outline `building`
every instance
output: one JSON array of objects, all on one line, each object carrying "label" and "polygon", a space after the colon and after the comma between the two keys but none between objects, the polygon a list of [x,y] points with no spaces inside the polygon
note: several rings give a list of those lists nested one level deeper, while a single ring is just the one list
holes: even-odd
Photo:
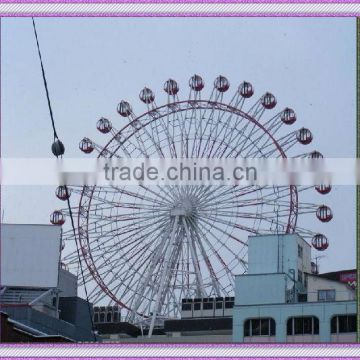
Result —
[{"label": "building", "polygon": [[172,343],[231,342],[232,338],[232,310],[234,303],[234,297],[211,297],[207,298],[199,298],[183,299],[182,304],[181,318],[165,319],[160,325],[155,327],[151,338],[148,337],[149,328],[147,323],[134,325],[121,318],[121,309],[117,306],[98,306],[94,307],[94,324],[99,336],[103,342],[150,343],[160,343],[165,342]]},{"label": "building", "polygon": [[61,227],[52,225],[1,224],[0,308],[2,315],[1,341],[23,342],[56,341],[70,342],[75,341],[94,341],[95,337],[92,328],[92,306],[77,296],[77,277],[61,267],[60,259],[61,247]]},{"label": "building", "polygon": [[249,237],[248,262],[248,274],[235,276],[235,303],[233,311],[233,342],[356,342],[356,312],[355,291],[346,283],[311,273],[311,247],[306,241],[296,234],[265,235]]},{"label": "building", "polygon": [[357,270],[355,269],[350,269],[348,270],[344,270],[332,272],[327,273],[319,274],[321,277],[342,282],[348,284],[351,288],[355,289],[357,284]]},{"label": "building", "polygon": [[56,343],[73,342],[72,340],[61,335],[56,335],[50,336],[40,331],[25,325],[22,323],[9,318],[9,317],[6,313],[0,312],[1,339],[1,342],[9,342],[13,343],[18,342],[22,342],[31,343],[35,342],[42,343]]}]

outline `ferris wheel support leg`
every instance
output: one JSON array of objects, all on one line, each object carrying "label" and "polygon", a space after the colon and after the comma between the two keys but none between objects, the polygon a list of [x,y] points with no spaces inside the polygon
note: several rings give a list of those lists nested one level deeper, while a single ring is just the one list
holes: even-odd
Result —
[{"label": "ferris wheel support leg", "polygon": [[162,293],[164,289],[166,276],[168,274],[169,268],[169,260],[175,246],[175,235],[178,224],[179,218],[178,214],[175,218],[171,235],[170,242],[165,255],[164,264],[164,268],[162,272],[161,277],[159,288],[158,290],[155,304],[153,308],[153,312],[150,326],[149,330],[148,337],[151,338],[153,331],[157,314],[160,308],[160,298],[162,297]]},{"label": "ferris wheel support leg", "polygon": [[195,247],[194,246],[194,241],[191,236],[186,220],[184,218],[182,219],[186,234],[188,241],[190,245],[191,256],[195,273],[196,279],[197,292],[197,296],[202,297],[206,297],[206,294],[204,290],[204,285],[203,283],[199,265],[198,258]]}]

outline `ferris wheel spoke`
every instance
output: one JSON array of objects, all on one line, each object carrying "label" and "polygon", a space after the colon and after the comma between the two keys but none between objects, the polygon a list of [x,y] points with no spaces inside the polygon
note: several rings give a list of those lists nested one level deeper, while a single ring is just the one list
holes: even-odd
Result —
[{"label": "ferris wheel spoke", "polygon": [[[97,222],[89,224],[88,231],[88,235],[89,244],[91,245],[98,240],[98,231],[101,230],[101,235],[102,239],[106,239],[101,243],[104,249],[108,247],[105,245],[119,235],[119,229],[111,229],[104,232],[102,229],[108,227],[109,224],[112,224],[112,219],[107,222],[103,222],[100,226]],[[148,223],[138,226],[135,224],[131,223],[123,227],[120,234],[125,235],[131,233],[128,237],[123,239],[123,241],[130,239],[134,236],[134,231],[136,235],[145,229],[150,228]],[[157,224],[157,222],[152,224],[153,226]],[[163,219],[159,219],[158,222],[159,222]],[[94,227],[91,226],[94,225]]]},{"label": "ferris wheel spoke", "polygon": [[[219,231],[223,234],[235,240],[245,246],[248,246],[246,242],[242,240],[239,239],[230,233],[219,227],[214,224],[219,223],[223,225],[226,225],[232,228],[237,228],[243,230],[245,230],[251,233],[254,233],[253,229],[242,226],[242,225],[218,219],[211,216],[208,216],[206,219],[202,217],[203,218],[199,218],[199,223],[202,222]],[[211,222],[208,221],[213,221]]]},{"label": "ferris wheel spoke", "polygon": [[[122,283],[126,284],[126,283],[128,284],[125,289],[123,293],[121,294],[120,298],[124,297],[127,291],[130,291],[130,287],[137,282],[141,278],[140,269],[146,269],[147,265],[146,264],[152,260],[153,254],[151,251],[150,254],[146,257],[144,261],[139,261],[140,265],[136,268],[134,272],[130,273],[130,269],[127,270],[123,272],[120,276],[122,276]],[[139,278],[138,278],[132,275],[135,273],[139,274]],[[132,266],[134,267],[136,263],[136,261],[134,261]],[[128,281],[129,279],[129,283],[127,283],[127,279]],[[147,246],[150,247],[150,244]]]},{"label": "ferris wheel spoke", "polygon": [[166,249],[166,242],[172,230],[173,225],[167,228],[164,232],[164,234],[156,252],[154,252],[151,260],[151,264],[148,266],[147,273],[145,273],[142,279],[138,284],[138,288],[136,289],[135,294],[133,300],[134,308],[133,306],[134,313],[137,312],[139,307],[141,303],[142,295],[145,291],[145,290],[148,285],[150,280],[154,273],[154,269],[161,263],[160,261],[161,257],[164,257],[164,252]]},{"label": "ferris wheel spoke", "polygon": [[[163,116],[160,120],[159,118],[159,122],[166,136],[166,139],[169,151],[172,158],[177,157],[176,152],[175,144],[173,136],[170,134],[170,130],[169,126],[170,122],[170,114],[171,113],[167,112],[166,117],[166,124],[164,123]],[[168,105],[170,105],[169,103],[168,101]]]},{"label": "ferris wheel spoke", "polygon": [[[213,158],[217,154],[219,150],[222,146],[228,137],[229,134],[228,134],[231,122],[233,117],[237,117],[239,116],[231,112],[232,113],[228,114],[226,119],[222,124],[220,130],[215,132],[214,138],[211,149],[208,156],[210,159],[214,146],[218,139],[222,139],[221,140],[217,148],[215,149]],[[225,113],[222,113],[222,115],[219,119],[219,123],[225,115]]]},{"label": "ferris wheel spoke", "polygon": [[[159,186],[157,186],[157,190],[158,188],[159,192],[152,190],[148,187],[146,187],[146,186],[142,184],[138,186],[140,187],[155,196],[154,197],[154,198],[158,198],[164,201],[164,202],[161,203],[163,207],[165,203],[166,204],[171,204],[171,201],[166,196],[168,196],[168,193],[163,189]],[[161,195],[160,192],[164,193],[165,195],[165,196]]]},{"label": "ferris wheel spoke", "polygon": [[127,202],[123,200],[121,201],[116,201],[106,198],[106,193],[104,197],[103,198],[102,196],[93,194],[91,197],[94,202],[94,206],[98,206],[98,204],[102,205],[105,204],[109,206],[110,207],[121,207],[125,208],[144,209],[154,209],[154,207],[159,208],[157,209],[162,209],[162,207],[158,204],[153,204],[155,203],[149,201],[147,205],[147,203],[139,203],[134,204],[134,202]]},{"label": "ferris wheel spoke", "polygon": [[[125,273],[117,273],[117,269],[119,268],[119,269],[123,267],[126,263],[122,257],[118,257],[118,259],[114,259],[114,260],[109,258],[112,262],[112,266],[110,270],[111,273],[115,273],[116,278],[121,278],[121,276]],[[133,254],[130,256],[128,256],[128,261],[131,260],[136,260],[145,259],[141,257],[146,254],[146,252],[151,245],[152,244],[146,244],[146,245],[139,249],[137,253]],[[101,277],[105,278],[107,273],[108,268],[104,267],[104,263],[99,263],[101,264],[97,264],[97,268],[98,272]],[[129,268],[123,272],[130,271],[131,268]],[[99,271],[103,269],[104,269],[103,272]],[[113,280],[109,282],[110,283],[114,282],[113,281]],[[93,263],[96,264],[96,261]]]},{"label": "ferris wheel spoke", "polygon": [[[266,146],[271,145],[273,148],[273,144],[269,141],[269,136],[264,134],[260,134],[257,138],[254,139],[242,149],[243,157],[247,158],[247,157],[251,158],[252,157],[258,157],[258,156],[263,154]],[[266,142],[269,144],[268,145],[262,144],[262,142]]]},{"label": "ferris wheel spoke", "polygon": [[[219,244],[225,248],[228,252],[234,256],[234,258],[238,260],[243,267],[246,272],[247,268],[247,263],[242,259],[228,246],[227,245],[225,241],[220,240],[220,238],[214,235],[214,233],[210,231],[208,232],[206,227],[205,226],[202,222],[203,222],[208,225],[210,225],[210,228],[213,227],[209,222],[203,221],[199,221],[197,225],[198,227],[201,231],[202,236],[205,237],[207,232],[218,244]],[[239,239],[233,235],[226,232],[227,231],[220,230],[220,233],[221,233],[235,240],[245,246],[247,246],[247,244],[246,244]],[[214,228],[218,230],[219,230],[218,228],[214,226]]]},{"label": "ferris wheel spoke", "polygon": [[[232,271],[229,268],[227,264],[213,245],[209,240],[201,229],[196,223],[192,222],[194,227],[196,228],[196,236],[200,237],[199,238],[199,241],[201,241],[201,237],[204,241],[214,253],[218,261],[225,271],[226,272],[229,283],[233,283],[234,275]],[[231,250],[227,247],[225,243],[220,243],[221,245],[219,246],[224,246],[226,250],[227,250],[231,253],[237,258]],[[220,281],[219,284],[221,287],[222,293],[226,290],[220,285]],[[219,242],[217,238],[213,236],[216,240],[216,242]],[[222,295],[217,295],[220,296]]]},{"label": "ferris wheel spoke", "polygon": [[[126,140],[129,146],[130,144],[134,149],[139,151],[139,155],[140,153],[144,158],[148,158],[148,157],[145,146],[143,140],[140,136],[139,133],[139,129],[135,128],[138,126],[141,127],[141,125],[137,121],[134,125],[134,122],[130,122],[132,123],[128,124],[134,128],[134,132],[129,137],[128,136]],[[126,150],[127,154],[131,156],[132,151]],[[119,145],[120,148],[124,149],[124,145],[120,144]],[[114,152],[115,154],[118,149],[117,147]],[[133,142],[132,139],[136,139]]]},{"label": "ferris wheel spoke", "polygon": [[136,198],[141,200],[146,201],[150,203],[155,203],[158,205],[163,206],[168,202],[166,199],[162,198],[162,200],[166,200],[166,202],[165,203],[160,201],[158,198],[160,197],[159,194],[150,191],[149,188],[146,187],[142,185],[138,185],[142,188],[145,189],[150,193],[153,195],[155,195],[157,196],[153,198],[143,195],[138,194],[140,193],[135,193],[129,190],[122,189],[114,186],[112,186],[114,189],[115,190],[130,197]]},{"label": "ferris wheel spoke", "polygon": [[[208,219],[214,222],[216,222],[225,225],[232,226],[243,231],[256,234],[267,233],[273,233],[275,232],[270,230],[272,229],[256,229],[234,222],[226,221],[218,218],[210,217],[209,215]],[[263,220],[265,220],[270,222],[272,221],[267,218],[258,217],[258,219]],[[222,231],[222,229],[214,225],[213,227],[220,231]],[[282,224],[280,220],[277,223],[281,226],[283,225]]]},{"label": "ferris wheel spoke", "polygon": [[[141,250],[137,249],[138,244],[142,240],[146,238],[146,233],[134,240],[131,244],[126,244],[134,246],[127,251],[128,255],[126,256],[119,256],[119,250],[117,246],[115,245],[112,246],[116,248],[112,251],[107,249],[107,261],[116,261],[112,265],[112,270],[116,270],[117,268],[122,266],[131,260]],[[97,255],[94,250],[94,255],[99,257],[93,262],[97,267],[98,272],[101,276],[103,274],[99,271],[106,265],[106,262],[98,263],[97,259],[98,260],[102,260],[102,257]],[[150,242],[145,245],[146,249],[152,245]],[[121,247],[121,253],[124,254],[124,250],[125,246]],[[138,250],[134,253],[131,253],[134,249]],[[114,260],[115,257],[118,257],[118,260]],[[97,249],[103,251],[106,249]]]},{"label": "ferris wheel spoke", "polygon": [[[248,207],[253,207],[261,205],[272,206],[280,206],[289,207],[289,203],[285,201],[278,201],[279,198],[270,198],[266,199],[264,195],[261,199],[257,198],[243,200],[239,201],[240,200],[229,199],[226,201],[220,202],[221,206],[216,207],[216,212],[217,211],[223,211],[227,209],[238,209]],[[214,209],[210,209],[207,207],[203,208],[199,207],[200,211],[206,212],[210,212],[215,211]],[[213,206],[218,205],[218,203],[211,203],[208,205]],[[312,210],[316,210],[316,208],[310,207]],[[309,207],[305,208],[309,210]],[[288,193],[286,196],[289,197]]]},{"label": "ferris wheel spoke", "polygon": [[[156,239],[157,234],[162,232],[165,226],[164,224],[160,224],[157,228],[155,225],[148,226],[144,226],[143,228],[127,237],[122,240],[122,243],[124,243],[121,248],[121,252],[124,253],[125,249],[131,254],[131,251],[135,249],[138,244],[145,240],[152,246],[152,238]],[[119,245],[116,243],[107,248],[102,247],[101,250],[106,250],[108,255],[109,256],[113,253],[113,255],[117,255],[119,251]],[[122,260],[125,264],[129,259],[124,255],[122,255]],[[133,247],[129,249],[126,249],[126,247],[133,245]],[[145,234],[142,231],[147,230]],[[131,240],[130,242],[126,242],[127,240]],[[94,251],[98,250],[95,247]],[[151,231],[149,235],[148,231]]]},{"label": "ferris wheel spoke", "polygon": [[[157,154],[161,157],[159,158],[164,158],[165,156],[163,152],[161,147],[159,145],[159,136],[157,140],[154,137],[153,126],[151,125],[152,134],[151,134],[148,132],[146,127],[144,127],[142,128],[144,132],[147,136],[148,140],[149,139],[156,150]],[[160,135],[158,134],[157,132],[157,135]]]},{"label": "ferris wheel spoke", "polygon": [[197,296],[200,297],[205,297],[206,295],[202,278],[201,271],[197,254],[195,246],[195,242],[191,236],[190,231],[186,222],[184,218],[182,218],[182,223],[184,227],[186,236],[190,251],[192,263],[196,279],[197,287]]},{"label": "ferris wheel spoke", "polygon": [[[214,120],[215,107],[212,107],[208,110],[210,110],[210,114],[207,118],[206,116],[205,126],[203,128],[201,120],[199,123],[198,130],[200,130],[199,136],[198,147],[196,151],[196,157],[200,157],[201,149],[202,151],[203,140],[207,141],[208,137],[206,135],[206,131],[211,127]],[[204,147],[203,146],[203,151],[205,151],[206,143]],[[197,132],[196,131],[195,138],[197,134]],[[203,153],[201,157],[205,157],[203,155]]]},{"label": "ferris wheel spoke", "polygon": [[[153,236],[155,230],[163,228],[164,224],[163,220],[160,219],[151,224],[145,224],[141,226],[134,226],[134,227],[122,232],[122,234],[127,233],[131,233],[130,235],[122,239],[123,248],[130,245],[136,241],[139,241],[143,239],[150,239],[151,241],[151,236]],[[101,248],[97,247],[93,248],[93,251],[96,251],[100,249],[105,250],[106,248],[107,254],[111,253],[110,251],[113,246],[117,246],[117,243],[112,245],[106,246],[107,243],[114,239],[118,236],[118,229],[115,233],[106,240],[101,243]],[[144,230],[153,230],[149,235],[145,234],[146,235],[139,237],[141,238],[135,237],[139,234],[142,234]],[[97,240],[96,238],[90,241],[90,245]],[[129,243],[126,243],[127,240],[133,240]],[[155,227],[154,229],[151,227]]]},{"label": "ferris wheel spoke", "polygon": [[106,215],[97,214],[93,214],[92,217],[95,220],[107,221],[111,221],[116,223],[119,222],[123,222],[139,220],[144,221],[142,220],[152,219],[153,217],[153,213],[149,212],[148,211],[149,215],[148,216],[144,216],[144,214],[140,214],[134,215],[134,212],[129,212],[131,213],[127,213],[115,215],[110,216],[110,215],[104,216]]},{"label": "ferris wheel spoke", "polygon": [[186,126],[188,110],[188,106],[183,114],[183,112],[174,112],[173,115],[174,119],[173,120],[173,138],[175,138],[175,123],[176,123],[180,131],[179,138],[180,136],[180,147],[179,151],[180,157],[184,157],[184,155],[187,159],[188,155],[187,147],[185,151],[185,146],[184,141],[186,138]]},{"label": "ferris wheel spoke", "polygon": [[[237,115],[237,117],[233,126],[234,127],[230,127],[228,133],[224,134],[223,140],[227,139],[225,146],[221,153],[221,149],[219,148],[217,152],[219,156],[217,157],[223,157],[226,151],[230,146],[230,144],[235,143],[235,139],[240,135],[240,139],[242,137],[245,132],[246,128],[248,127],[248,123],[244,117],[242,116]],[[246,123],[241,127],[240,127],[239,131],[234,131],[244,122]]]},{"label": "ferris wheel spoke", "polygon": [[[206,137],[206,140],[204,145],[203,148],[201,157],[203,158],[207,157],[205,155],[211,141],[211,138],[216,131],[219,124],[220,118],[219,120],[220,112],[214,107],[211,112],[211,117],[210,115],[208,122],[207,120],[207,125],[210,124],[204,128],[204,133],[201,137]],[[216,120],[215,116],[217,112],[218,117]],[[208,135],[206,134],[206,130],[208,130]]]},{"label": "ferris wheel spoke", "polygon": [[219,204],[219,203],[223,204],[228,200],[232,201],[233,197],[233,194],[236,190],[235,186],[227,187],[229,186],[222,186],[218,187],[214,187],[210,188],[206,196],[203,197],[199,208],[212,205]]},{"label": "ferris wheel spoke", "polygon": [[[132,265],[125,271],[123,273],[119,273],[119,274],[115,272],[113,276],[108,283],[113,284],[114,280],[118,279],[119,284],[115,283],[113,287],[110,288],[110,292],[111,290],[116,296],[119,290],[127,280],[127,277],[130,272],[137,262],[135,260]],[[130,282],[121,295],[122,296],[118,296],[119,299],[124,299],[129,286],[131,286],[132,282],[137,280],[139,279],[133,275],[137,273],[138,273],[141,267],[142,268],[144,263],[140,262],[141,265],[132,273],[131,274]],[[141,259],[150,245],[151,244],[149,244],[140,249],[137,258],[137,260]],[[144,264],[150,258],[151,254],[145,259]],[[101,301],[103,299],[98,297],[97,301]],[[104,296],[106,296],[105,293]]]},{"label": "ferris wheel spoke", "polygon": [[[241,145],[244,142],[248,140],[248,137],[247,130],[251,125],[252,124],[248,121],[244,121],[242,125],[241,123],[243,122],[238,122],[235,126],[234,130],[238,130],[237,131],[233,131],[230,135],[230,139],[228,140],[227,144],[234,144],[230,150],[230,152],[225,156],[226,151],[228,150],[229,146],[226,146],[220,156],[222,158],[226,158],[230,157],[230,156],[233,151],[233,149],[238,149]],[[239,150],[236,152],[240,154]]]},{"label": "ferris wheel spoke", "polygon": [[[190,227],[190,231],[193,235],[195,245],[196,243],[204,260],[210,276],[213,287],[217,295],[217,296],[221,296],[219,280],[217,277],[215,272],[207,255],[203,245],[201,241],[197,235],[196,232],[193,231],[193,227]],[[183,222],[186,222],[185,218]]]},{"label": "ferris wheel spoke", "polygon": [[[185,155],[185,158],[189,158],[190,151],[189,146],[189,140],[191,139],[192,129],[194,126],[194,132],[196,129],[196,111],[193,107],[190,110],[190,115],[188,118],[188,122],[189,124],[187,130],[186,127],[186,122],[184,122],[184,125],[182,133],[185,138],[185,142],[183,155]],[[192,149],[192,155],[194,150],[194,145],[195,139],[193,140]],[[199,110],[199,114],[201,118],[201,110]],[[187,112],[185,115],[185,119],[187,119]]]},{"label": "ferris wheel spoke", "polygon": [[[296,137],[296,132],[293,132],[281,138],[277,139],[277,141],[278,145],[282,148],[284,152],[288,151],[291,147],[295,145],[298,141]],[[277,149],[273,147],[271,143],[270,143],[262,147],[262,153],[265,157],[269,157],[276,153]],[[257,152],[253,152],[248,155],[249,156],[256,156]]]},{"label": "ferris wheel spoke", "polygon": [[160,307],[159,312],[161,313],[167,310],[160,310],[164,307],[165,299],[166,295],[171,295],[174,299],[176,298],[174,292],[175,289],[171,286],[172,281],[173,277],[174,279],[176,266],[178,263],[181,252],[182,242],[183,235],[182,237],[182,230],[178,228],[178,232],[176,237],[175,240],[175,246],[171,254],[169,262],[169,271],[166,277],[165,285],[165,289],[167,289],[167,291],[163,291],[160,297]]},{"label": "ferris wheel spoke", "polygon": [[[202,133],[202,121],[194,121],[194,127],[195,127],[194,131],[192,144],[191,151],[191,158],[198,157],[197,153],[198,143],[198,137],[197,139],[198,132]],[[202,117],[199,118],[202,119]],[[200,115],[201,117],[201,112]]]},{"label": "ferris wheel spoke", "polygon": [[169,261],[174,249],[176,246],[175,238],[176,240],[176,232],[178,229],[178,223],[180,217],[176,216],[173,222],[171,232],[170,241],[167,245],[162,268],[161,269],[161,275],[160,280],[152,313],[153,313],[149,330],[149,336],[151,336],[155,324],[155,320],[162,306],[161,302],[161,298],[162,298],[166,280],[169,276],[170,269],[169,268]]},{"label": "ferris wheel spoke", "polygon": [[[273,138],[275,135],[284,123],[280,120],[280,116],[281,112],[264,124],[269,134],[270,134]],[[264,139],[264,143],[261,146],[262,150],[270,146],[272,146],[271,141],[271,137],[267,136],[265,138],[264,134],[260,134],[255,140],[254,138],[254,144],[253,146],[249,146],[250,148],[248,151],[247,156],[252,157],[252,156],[256,156],[258,153],[258,149],[255,153],[253,152],[252,152],[256,146],[254,145],[259,143],[260,141]],[[261,129],[257,129],[256,132],[259,133]]]},{"label": "ferris wheel spoke", "polygon": [[[209,159],[212,148],[211,145],[212,143],[213,145],[216,140],[218,129],[222,119],[225,113],[222,112],[214,107],[214,115],[210,124],[209,131],[209,135],[207,138],[202,155],[203,159],[204,158],[207,150],[209,149],[209,155],[207,156]],[[217,112],[217,117],[215,120],[215,115]]]}]

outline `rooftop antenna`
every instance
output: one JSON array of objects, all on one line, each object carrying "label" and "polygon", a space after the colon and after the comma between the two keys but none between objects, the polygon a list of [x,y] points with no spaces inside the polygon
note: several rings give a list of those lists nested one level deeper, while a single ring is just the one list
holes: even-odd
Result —
[{"label": "rooftop antenna", "polygon": [[327,256],[324,255],[319,255],[314,258],[315,259],[316,273],[317,274],[319,274],[319,267],[318,260]]}]

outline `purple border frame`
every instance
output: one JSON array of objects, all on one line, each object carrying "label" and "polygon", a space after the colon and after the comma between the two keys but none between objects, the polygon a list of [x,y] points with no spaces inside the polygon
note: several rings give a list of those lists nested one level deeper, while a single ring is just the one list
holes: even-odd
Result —
[{"label": "purple border frame", "polygon": [[[130,17],[136,18],[143,17],[155,18],[156,17],[162,18],[163,17],[191,17],[189,18],[198,17],[210,18],[217,17],[226,17],[230,18],[239,17],[260,17],[269,18],[273,17],[296,18],[300,17],[317,18],[329,18],[360,17],[360,12],[356,13],[343,13],[339,14],[329,13],[286,13],[243,13],[210,13],[166,13],[138,13],[134,14],[130,13],[121,13],[123,14],[115,13],[76,13],[66,12],[59,14],[55,12],[44,14],[40,12],[28,13],[0,13],[0,18],[15,17],[13,18],[40,17],[47,18],[54,17],[61,18],[65,17],[68,18],[79,17],[83,18],[102,17],[106,18],[125,17],[125,18]],[[1,4],[4,0],[0,0]]]},{"label": "purple border frame", "polygon": [[[360,17],[360,11],[358,12],[343,12],[339,13],[329,12],[315,12],[311,13],[301,12],[292,13],[286,12],[280,12],[268,13],[260,12],[246,13],[238,12],[230,13],[210,12],[206,13],[186,12],[171,13],[165,12],[121,13],[112,12],[106,13],[99,12],[89,13],[82,13],[64,12],[60,14],[56,12],[48,12],[45,14],[41,12],[17,13],[14,12],[0,13],[0,17],[94,17],[192,17],[284,17],[307,17],[311,18],[316,17]],[[310,4],[330,4],[360,4],[359,0],[319,0],[317,1],[309,0],[250,0],[160,0],[0,0],[0,4],[76,4],[105,4],[163,4],[216,4],[220,3],[229,5],[234,4],[290,4]]]},{"label": "purple border frame", "polygon": [[320,0],[316,1],[310,0],[295,0],[291,1],[287,0],[219,0],[149,0],[1,0],[0,3],[68,3],[79,4],[100,3],[137,4],[206,4],[215,4],[219,3],[224,4],[253,4],[251,3],[259,4],[263,3],[264,4],[357,4],[360,2],[357,0]]},{"label": "purple border frame", "polygon": [[[74,348],[172,348],[259,348],[267,349],[280,348],[304,348],[318,349],[325,348],[350,348],[359,349],[359,357],[347,357],[343,359],[359,359],[360,355],[360,343],[353,343],[349,344],[339,343],[257,343],[250,344],[246,343],[128,343],[76,343],[72,344],[50,343],[0,343],[0,348],[65,348],[69,349]],[[232,17],[307,17],[311,18],[318,17],[360,17],[360,13],[286,13],[282,12],[265,14],[266,13],[218,13],[214,12],[204,13],[135,13],[125,13],[121,14],[115,13],[63,13],[59,14],[55,13],[39,13],[0,13],[0,17],[66,17]],[[1,4],[101,4],[164,4],[215,4],[219,3],[226,4],[292,4],[359,4],[359,0],[321,0],[317,1],[309,0],[294,0],[292,1],[284,0],[199,0],[124,0],[8,0],[0,0]],[[200,360],[207,359],[222,360],[240,358],[245,358],[240,356],[216,357],[210,357],[206,358],[199,356],[195,357]],[[300,357],[268,357],[256,357],[256,359],[299,359]],[[38,357],[38,359],[65,359],[70,358],[63,356],[56,357]],[[26,359],[30,356],[24,356],[22,357],[3,357],[3,359]],[[162,357],[162,359],[184,359],[186,356],[180,357]],[[83,359],[87,357],[71,357],[73,359]],[[124,356],[124,358],[131,359],[139,359],[141,358],[128,357]],[[303,359],[310,359],[306,355],[301,357]],[[320,356],[312,356],[311,358],[324,358]],[[108,359],[119,359],[112,357],[105,357]],[[104,359],[100,357],[94,357],[94,359]],[[1,185],[0,187],[0,197],[1,195]]]},{"label": "purple border frame", "polygon": [[[356,358],[360,358],[360,343],[141,343],[143,342],[135,343],[120,343],[116,342],[100,343],[93,343],[90,342],[86,343],[0,343],[0,347],[17,348],[25,348],[29,347],[36,348],[55,348],[59,347],[68,348],[99,348],[103,347],[110,348],[138,348],[140,347],[145,348],[150,347],[157,348],[205,348],[252,348],[256,347],[273,348],[312,348],[310,349],[319,348],[354,348],[359,349],[359,356]],[[229,358],[227,357],[215,357],[218,358]]]}]

